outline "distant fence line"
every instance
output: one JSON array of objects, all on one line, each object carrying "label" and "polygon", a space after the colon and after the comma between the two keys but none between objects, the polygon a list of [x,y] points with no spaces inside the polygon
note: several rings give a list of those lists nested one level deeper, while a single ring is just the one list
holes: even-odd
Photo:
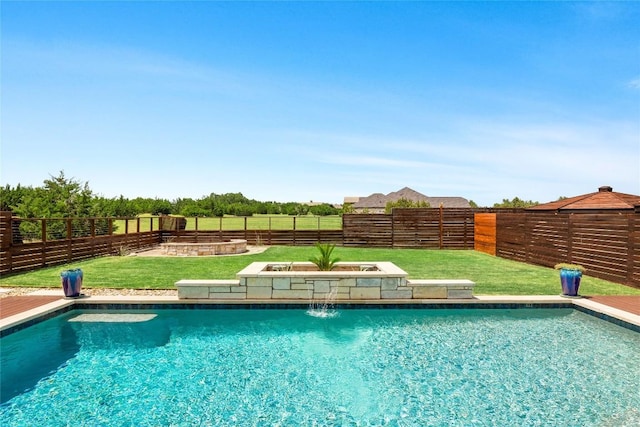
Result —
[{"label": "distant fence line", "polygon": [[640,213],[616,210],[586,213],[535,212],[516,209],[465,209],[414,208],[410,209],[394,209],[391,214],[349,214],[342,217],[254,217],[195,218],[165,217],[37,219],[13,219],[10,212],[0,212],[0,274],[8,274],[100,256],[120,254],[152,247],[178,236],[183,241],[245,239],[250,245],[312,245],[319,241],[351,247],[422,248],[439,249],[472,249],[509,259],[550,267],[560,262],[580,263],[586,267],[589,275],[640,288]]},{"label": "distant fence line", "polygon": [[342,217],[282,216],[264,217],[185,218],[169,216],[126,218],[90,218],[24,219],[12,217],[10,212],[0,213],[0,229],[2,244],[0,251],[0,274],[8,274],[100,256],[120,254],[152,247],[177,236],[183,241],[245,239],[251,245],[312,245],[319,241],[354,247],[399,247],[473,249],[473,209],[423,209],[396,209],[392,214],[386,215],[355,214]]}]

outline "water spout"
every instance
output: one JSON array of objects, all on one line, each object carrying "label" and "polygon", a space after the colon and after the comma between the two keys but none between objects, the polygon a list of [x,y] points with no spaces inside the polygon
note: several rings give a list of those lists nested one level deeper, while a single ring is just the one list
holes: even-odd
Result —
[{"label": "water spout", "polygon": [[337,292],[337,287],[332,287],[329,293],[325,294],[324,300],[316,301],[313,296],[313,293],[311,293],[310,298],[309,307],[306,313],[312,317],[325,318],[330,318],[337,317],[339,314],[335,307],[336,306]]}]

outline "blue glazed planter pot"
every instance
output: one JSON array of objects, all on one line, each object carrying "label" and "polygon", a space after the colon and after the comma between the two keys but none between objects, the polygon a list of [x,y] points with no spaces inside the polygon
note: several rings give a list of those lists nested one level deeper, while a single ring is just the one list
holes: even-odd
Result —
[{"label": "blue glazed planter pot", "polygon": [[560,276],[562,288],[562,294],[568,296],[578,296],[578,291],[582,275],[582,272],[578,270],[568,269],[560,269]]},{"label": "blue glazed planter pot", "polygon": [[75,298],[80,296],[80,291],[82,286],[83,274],[82,269],[72,269],[70,270],[65,270],[61,272],[61,278],[63,290],[65,297],[70,297]]}]

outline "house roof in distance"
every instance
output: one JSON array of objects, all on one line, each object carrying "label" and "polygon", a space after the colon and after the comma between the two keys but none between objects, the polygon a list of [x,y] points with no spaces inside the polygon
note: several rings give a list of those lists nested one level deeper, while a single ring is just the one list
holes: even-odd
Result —
[{"label": "house roof in distance", "polygon": [[395,202],[401,199],[405,199],[417,202],[427,202],[432,207],[438,207],[442,204],[443,207],[452,208],[468,208],[470,205],[467,199],[460,197],[430,197],[416,191],[408,187],[405,187],[397,191],[389,193],[385,195],[381,193],[374,193],[366,197],[361,197],[358,201],[353,204],[353,208],[385,208],[388,202]]},{"label": "house roof in distance", "polygon": [[360,197],[356,196],[345,196],[343,202],[345,204],[352,204],[358,202],[360,199]]},{"label": "house roof in distance", "polygon": [[640,205],[640,196],[616,192],[609,186],[600,186],[597,192],[590,193],[535,206],[529,208],[526,210],[591,210],[614,209],[634,209],[634,207]]}]

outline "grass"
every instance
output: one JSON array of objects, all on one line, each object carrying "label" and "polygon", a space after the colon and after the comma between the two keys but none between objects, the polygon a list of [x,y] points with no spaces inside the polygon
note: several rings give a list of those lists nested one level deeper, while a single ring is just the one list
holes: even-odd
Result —
[{"label": "grass", "polygon": [[[251,262],[258,261],[307,261],[318,253],[315,247],[294,247],[274,246],[259,254],[217,257],[170,258],[166,257],[104,257],[0,278],[0,286],[17,287],[60,287],[60,271],[67,268],[82,268],[84,272],[84,286],[90,288],[174,289],[174,283],[181,279],[230,279]],[[554,269],[530,265],[500,258],[469,250],[373,249],[336,247],[334,255],[344,261],[391,261],[406,271],[413,279],[469,279],[477,283],[474,293],[478,295],[555,295],[560,293],[559,273]],[[583,295],[640,295],[640,290],[584,275],[579,292]]]}]

